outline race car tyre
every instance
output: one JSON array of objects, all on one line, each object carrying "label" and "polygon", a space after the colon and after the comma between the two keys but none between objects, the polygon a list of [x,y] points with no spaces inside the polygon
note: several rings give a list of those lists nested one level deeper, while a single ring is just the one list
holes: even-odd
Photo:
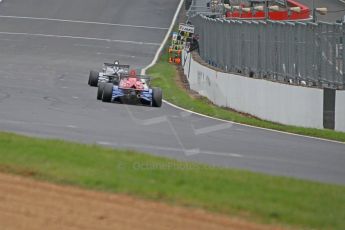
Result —
[{"label": "race car tyre", "polygon": [[105,83],[104,85],[102,99],[103,102],[111,102],[113,90],[113,84],[111,83]]},{"label": "race car tyre", "polygon": [[101,100],[103,95],[103,92],[105,84],[106,83],[103,82],[99,83],[98,87],[97,96],[97,100]]},{"label": "race car tyre", "polygon": [[95,71],[92,71],[91,69],[89,76],[89,85],[92,86],[97,87],[98,83],[99,73]]},{"label": "race car tyre", "polygon": [[155,107],[161,107],[162,103],[162,90],[160,88],[154,87],[152,89],[152,106]]}]

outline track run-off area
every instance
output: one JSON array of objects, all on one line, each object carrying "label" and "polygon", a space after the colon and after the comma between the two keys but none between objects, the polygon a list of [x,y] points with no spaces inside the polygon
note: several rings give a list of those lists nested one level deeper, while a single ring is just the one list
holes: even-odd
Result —
[{"label": "track run-off area", "polygon": [[89,69],[100,69],[103,62],[110,62],[118,58],[122,64],[129,64],[134,68],[143,68],[151,63],[167,32],[179,2],[178,0],[144,0],[140,1],[72,0],[3,0],[0,5],[0,130],[47,138],[55,138],[86,143],[93,143],[116,148],[128,148],[177,159],[201,162],[218,166],[246,169],[276,175],[282,175],[331,183],[345,184],[345,145],[340,143],[287,134],[225,122],[193,114],[165,103],[161,108],[154,108],[139,106],[103,103],[96,100],[96,88],[92,88],[87,85]]},{"label": "track run-off area", "polygon": [[282,228],[250,223],[234,218],[232,219],[226,216],[211,214],[201,210],[195,210],[170,206],[164,204],[136,199],[125,195],[110,194],[90,191],[86,191],[81,189],[44,183],[25,178],[0,174],[0,182],[1,186],[0,193],[1,200],[0,205],[0,221],[2,229],[12,230],[63,229],[68,230],[87,229],[110,230],[118,229],[125,230],[133,229],[154,230],[182,229],[199,230],[234,230],[238,229],[255,230],[278,230]]}]

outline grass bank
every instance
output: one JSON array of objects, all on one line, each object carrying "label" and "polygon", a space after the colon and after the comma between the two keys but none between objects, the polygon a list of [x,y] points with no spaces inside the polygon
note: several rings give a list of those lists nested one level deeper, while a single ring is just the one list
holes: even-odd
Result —
[{"label": "grass bank", "polygon": [[301,228],[326,229],[345,229],[345,186],[324,184],[281,177],[277,177],[237,170],[214,168],[200,164],[180,162],[129,151],[108,149],[97,146],[91,146],[55,140],[45,140],[6,133],[0,133],[0,170],[7,172],[24,175],[52,182],[79,186],[85,188],[133,195],[147,199],[157,200],[184,206],[195,207],[265,223],[286,225]]},{"label": "grass bank", "polygon": [[167,62],[168,58],[167,53],[164,53],[160,58],[156,65],[151,68],[147,71],[153,78],[153,85],[161,87],[163,89],[164,99],[174,104],[186,109],[203,114],[218,118],[236,122],[255,126],[265,128],[298,134],[315,137],[345,142],[345,133],[324,129],[305,128],[293,126],[283,125],[251,117],[249,117],[233,111],[213,105],[210,101],[205,98],[195,97],[190,96],[186,90],[177,83],[178,73],[176,69],[176,66]]}]

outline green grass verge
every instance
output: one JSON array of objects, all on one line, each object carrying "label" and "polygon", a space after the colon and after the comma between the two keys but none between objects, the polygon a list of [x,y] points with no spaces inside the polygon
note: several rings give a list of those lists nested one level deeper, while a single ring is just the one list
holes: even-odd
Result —
[{"label": "green grass verge", "polygon": [[31,176],[35,178],[63,184],[75,185],[86,188],[104,191],[129,194],[148,199],[157,200],[179,205],[202,208],[212,211],[236,216],[261,222],[286,225],[301,228],[326,229],[345,229],[345,186],[323,184],[282,177],[277,177],[237,170],[213,168],[200,164],[180,162],[138,153],[131,151],[106,149],[99,146],[91,146],[54,140],[45,140],[0,132],[0,170],[8,172]]},{"label": "green grass verge", "polygon": [[292,133],[327,139],[345,142],[345,133],[331,130],[323,129],[304,128],[300,127],[284,125],[279,124],[242,115],[242,114],[223,108],[221,108],[212,104],[205,98],[201,99],[192,97],[181,87],[176,83],[177,71],[175,65],[167,63],[168,57],[167,53],[164,53],[160,58],[157,64],[148,70],[148,72],[153,78],[153,85],[161,87],[164,95],[164,99],[178,106],[203,114],[218,118],[236,122],[260,127]]}]

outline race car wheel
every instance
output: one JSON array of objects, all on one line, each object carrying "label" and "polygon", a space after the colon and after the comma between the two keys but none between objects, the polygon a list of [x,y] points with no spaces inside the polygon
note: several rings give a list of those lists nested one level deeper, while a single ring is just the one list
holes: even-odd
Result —
[{"label": "race car wheel", "polygon": [[97,100],[101,100],[103,95],[103,92],[105,84],[106,83],[103,82],[99,83],[98,87],[97,96]]},{"label": "race car wheel", "polygon": [[161,107],[162,103],[162,90],[159,88],[154,87],[153,89],[152,87],[152,106],[155,107]]},{"label": "race car wheel", "polygon": [[111,83],[105,83],[104,85],[102,99],[103,102],[111,102],[113,89],[113,84]]},{"label": "race car wheel", "polygon": [[99,74],[98,72],[94,71],[91,70],[89,76],[89,85],[92,86],[97,87],[98,82]]}]

